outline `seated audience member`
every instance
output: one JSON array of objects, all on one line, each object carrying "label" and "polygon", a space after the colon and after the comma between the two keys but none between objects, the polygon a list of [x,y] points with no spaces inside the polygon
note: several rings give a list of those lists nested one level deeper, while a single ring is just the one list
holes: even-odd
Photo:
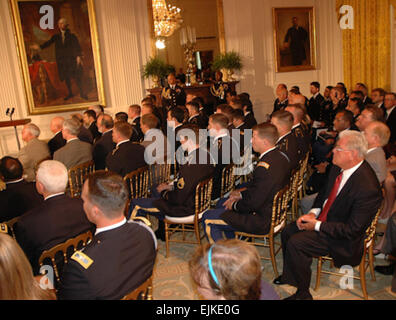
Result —
[{"label": "seated audience member", "polygon": [[340,111],[344,110],[346,106],[342,104],[343,99],[345,99],[345,91],[344,91],[339,87],[333,87],[330,91],[330,96],[331,102],[327,105],[323,111],[323,121],[325,122],[325,126],[330,127],[331,127],[335,118],[335,115]]},{"label": "seated audience member", "polygon": [[361,113],[358,118],[355,124],[357,127],[361,132],[365,131],[365,129],[371,122],[378,121],[383,121],[382,113],[381,110],[375,107],[371,106],[367,106]]},{"label": "seated audience member", "polygon": [[0,160],[0,176],[4,181],[6,185],[6,189],[0,192],[0,201],[1,205],[0,214],[0,223],[7,221],[19,216],[42,203],[42,197],[37,193],[34,182],[28,182],[22,178],[23,170],[22,165],[18,159],[6,156]]},{"label": "seated audience member", "polygon": [[143,134],[140,126],[141,112],[141,107],[138,105],[134,104],[129,107],[128,112],[128,121],[132,126],[133,132],[130,140],[134,142],[141,142],[143,138]]},{"label": "seated audience member", "polygon": [[364,107],[363,103],[357,98],[350,98],[348,101],[348,106],[347,104],[346,110],[348,110],[352,112],[353,114],[354,123],[356,122],[360,114]]},{"label": "seated audience member", "polygon": [[279,134],[279,138],[276,144],[277,148],[286,155],[290,163],[290,169],[292,170],[298,167],[299,163],[299,156],[297,140],[295,136],[292,132],[292,129],[294,121],[293,115],[289,112],[284,110],[274,112],[271,117],[271,122],[277,129]]},{"label": "seated audience member", "polygon": [[244,121],[248,129],[252,129],[257,123],[256,119],[254,115],[253,109],[253,105],[249,98],[241,94],[242,95],[239,95],[242,107],[242,109],[244,113],[244,117],[245,117]]},{"label": "seated audience member", "polygon": [[378,180],[372,168],[364,159],[367,152],[367,143],[362,133],[352,131],[343,131],[340,136],[334,149],[333,164],[326,186],[320,191],[310,212],[306,215],[301,216],[296,222],[288,225],[282,232],[283,274],[274,280],[274,284],[288,284],[297,287],[297,292],[287,299],[292,300],[312,299],[309,289],[311,277],[311,265],[313,257],[324,256],[328,255],[333,258],[336,268],[345,265],[356,266],[361,262],[366,229],[370,225],[382,202],[382,194]]},{"label": "seated audience member", "polygon": [[54,152],[61,148],[62,147],[66,144],[66,140],[64,139],[62,135],[62,131],[64,119],[63,117],[56,117],[51,120],[50,125],[50,129],[54,136],[49,140],[48,145],[50,152],[52,158],[54,153]]},{"label": "seated audience member", "polygon": [[[207,111],[204,101],[205,100],[201,97],[196,97],[191,101],[198,103],[199,107],[199,113],[202,119],[204,126],[205,130],[207,128],[208,122],[208,109]],[[186,103],[187,105],[187,102]]]},{"label": "seated audience member", "polygon": [[94,140],[93,136],[90,130],[86,128],[83,124],[83,117],[81,114],[77,113],[71,116],[71,119],[75,120],[80,126],[78,136],[77,136],[79,140],[83,141],[81,142],[86,142],[92,145],[94,141]]},{"label": "seated audience member", "polygon": [[125,122],[116,122],[113,128],[112,135],[113,141],[116,145],[115,149],[107,155],[106,160],[106,166],[109,171],[112,171],[122,176],[123,177],[127,174],[139,168],[146,166],[146,163],[144,157],[144,147],[139,144],[134,143],[130,141],[130,139],[132,132],[132,127],[129,123]]},{"label": "seated audience member", "polygon": [[377,251],[377,253],[381,252],[388,255],[388,259],[391,263],[388,265],[379,265],[375,266],[375,271],[385,275],[393,275],[392,286],[392,292],[396,293],[396,275],[395,271],[396,261],[396,212],[394,212],[392,216],[388,220],[385,232],[379,245]]},{"label": "seated audience member", "polygon": [[97,171],[89,176],[83,187],[82,197],[86,216],[96,227],[96,232],[91,242],[81,251],[75,252],[65,267],[62,276],[62,284],[58,293],[59,300],[119,300],[136,288],[152,275],[156,254],[157,243],[150,228],[142,224],[131,221],[127,222],[124,215],[124,211],[128,198],[128,191],[122,177],[111,172]]},{"label": "seated audience member", "polygon": [[307,109],[308,114],[313,121],[322,121],[322,105],[323,107],[324,98],[320,93],[320,83],[318,82],[312,82],[310,85],[310,91],[312,95],[311,99],[309,100],[308,107],[308,111]]},{"label": "seated audience member", "polygon": [[371,98],[374,105],[378,108],[383,111],[383,115],[385,115],[386,111],[384,104],[385,93],[386,93],[384,89],[380,88],[376,88],[371,91]]},{"label": "seated audience member", "polygon": [[390,128],[391,132],[391,136],[389,142],[390,143],[394,143],[396,140],[396,94],[394,93],[387,93],[385,94],[384,105],[386,110],[385,117],[386,123],[389,128]]},{"label": "seated audience member", "polygon": [[78,137],[80,130],[81,126],[76,119],[69,119],[64,121],[63,125],[62,134],[63,138],[67,141],[66,145],[55,152],[53,159],[61,162],[69,169],[73,167],[86,162],[92,160],[92,145],[86,142],[81,141]]},{"label": "seated audience member", "polygon": [[96,141],[101,135],[99,131],[98,130],[97,123],[97,119],[95,111],[91,110],[88,110],[83,113],[83,121],[84,125],[91,133],[93,137],[93,141]]},{"label": "seated audience member", "polygon": [[38,139],[40,134],[40,130],[34,123],[29,123],[24,126],[22,132],[22,139],[26,144],[19,152],[17,158],[21,163],[23,167],[25,180],[30,182],[35,180],[35,168],[39,162],[45,159],[50,159],[50,154],[49,149],[47,143]]},{"label": "seated audience member", "polygon": [[33,268],[34,273],[38,275],[38,260],[43,251],[51,248],[92,228],[83,211],[83,203],[81,199],[71,198],[64,193],[68,182],[68,175],[66,167],[60,162],[52,160],[48,160],[41,163],[38,168],[36,178],[36,185],[37,191],[44,197],[44,202],[39,206],[32,209],[20,217],[15,226],[16,239],[28,258]]},{"label": "seated audience member", "polygon": [[245,242],[238,240],[221,240],[212,245],[208,244],[198,247],[189,262],[190,273],[200,295],[207,300],[279,300],[279,296],[273,288],[261,279],[262,270],[260,257],[255,247]]},{"label": "seated audience member", "polygon": [[196,125],[201,129],[206,129],[207,125],[205,120],[201,115],[199,111],[199,105],[197,102],[193,101],[187,103],[186,106],[189,116],[187,124]]},{"label": "seated audience member", "polygon": [[183,126],[184,116],[184,112],[181,108],[177,107],[173,107],[175,108],[171,108],[168,112],[167,119],[168,127],[172,131],[168,131],[168,135],[167,138],[169,142],[169,143],[173,144],[174,148],[174,150],[176,153],[181,144],[177,139],[177,134],[179,131]]},{"label": "seated audience member", "polygon": [[93,110],[95,112],[96,116],[97,119],[101,114],[105,113],[104,112],[104,107],[101,105],[92,105],[94,106],[90,106],[89,105],[88,110]]},{"label": "seated audience member", "polygon": [[231,135],[235,140],[237,135],[239,138],[239,144],[237,139],[236,143],[240,145],[240,155],[244,154],[245,145],[246,143],[246,147],[250,142],[251,141],[245,141],[245,130],[246,130],[250,129],[245,122],[244,112],[240,109],[234,109],[232,114],[233,120],[233,124],[234,128],[231,133]]},{"label": "seated audience member", "polygon": [[273,199],[276,193],[280,190],[288,183],[290,175],[288,158],[276,148],[276,141],[278,140],[279,134],[275,126],[268,123],[258,125],[253,128],[253,134],[252,143],[254,151],[260,154],[258,163],[253,172],[253,180],[248,184],[246,188],[238,190],[232,192],[229,198],[220,200],[216,209],[207,211],[203,216],[202,221],[205,231],[210,243],[216,242],[218,240],[223,238],[223,231],[226,238],[234,238],[234,232],[239,231],[256,234],[268,234],[271,223]]},{"label": "seated audience member", "polygon": [[98,129],[102,136],[94,143],[93,147],[92,156],[95,163],[95,170],[104,170],[106,167],[106,159],[107,155],[111,153],[116,146],[116,145],[113,141],[112,135],[112,131],[114,126],[114,122],[111,116],[106,114],[102,114],[97,118]]},{"label": "seated audience member", "polygon": [[293,115],[293,123],[292,132],[295,136],[297,141],[298,147],[299,160],[303,160],[310,149],[311,138],[309,133],[307,129],[302,126],[302,122],[304,117],[304,109],[299,105],[290,105],[284,109],[289,112]]},{"label": "seated audience member", "polygon": [[114,122],[128,122],[128,114],[124,112],[119,112],[115,114],[114,118]]},{"label": "seated audience member", "polygon": [[363,99],[362,101],[364,105],[368,105],[373,103],[371,99],[368,96],[368,89],[366,85],[362,83],[357,83],[355,86],[355,91],[361,91],[363,94]]},{"label": "seated audience member", "polygon": [[228,130],[230,130],[234,129],[233,124],[232,114],[234,109],[231,106],[224,104],[220,105],[218,105],[216,109],[216,114],[221,114],[226,116],[228,121],[227,126]]},{"label": "seated audience member", "polygon": [[376,174],[378,179],[381,185],[383,183],[387,175],[387,165],[385,155],[383,148],[388,142],[390,137],[390,130],[384,123],[380,122],[372,122],[365,128],[364,135],[368,144],[368,151],[365,159],[371,166]]},{"label": "seated audience member", "polygon": [[226,96],[226,104],[230,105],[233,98],[237,97],[237,95],[236,91],[232,90],[228,90],[226,93],[225,98]]},{"label": "seated audience member", "polygon": [[238,96],[233,98],[230,103],[230,104],[227,105],[231,106],[235,111],[235,109],[239,109],[243,110],[242,101],[239,95]]},{"label": "seated audience member", "polygon": [[232,163],[239,163],[240,159],[240,147],[230,135],[228,127],[228,122],[229,120],[225,114],[214,114],[209,117],[209,123],[208,127],[209,135],[209,146],[208,148],[216,164],[215,171],[213,179],[212,200],[218,199],[220,197],[221,189],[222,170],[228,165]]},{"label": "seated audience member", "polygon": [[[166,215],[174,217],[186,217],[194,214],[195,206],[195,193],[196,187],[200,182],[213,176],[214,168],[213,162],[210,158],[210,154],[205,149],[200,147],[200,139],[199,128],[194,125],[186,125],[183,129],[178,132],[182,148],[188,154],[180,165],[178,175],[176,180],[173,184],[163,183],[159,185],[155,188],[154,197],[147,199],[133,199],[128,213],[134,217],[137,213],[138,215],[153,214],[159,219],[159,226],[156,234],[159,239],[165,240],[165,232],[163,220]],[[154,209],[147,212],[143,210],[139,211],[139,207],[147,209],[147,208]]]},{"label": "seated audience member", "polygon": [[38,281],[33,276],[32,269],[22,249],[18,245],[16,241],[7,234],[2,234],[0,230],[0,281],[1,285],[0,290],[0,300],[55,300],[55,295],[50,291],[42,289]]},{"label": "seated audience member", "polygon": [[288,98],[288,93],[287,86],[284,84],[279,84],[276,89],[276,94],[277,98],[274,103],[274,107],[273,112],[274,112],[285,109],[289,103]]},{"label": "seated audience member", "polygon": [[162,113],[166,112],[166,108],[160,108],[154,107],[152,103],[148,102],[153,100],[150,99],[152,98],[146,98],[142,100],[141,112],[141,116],[151,113],[157,117],[158,121],[157,129],[159,129],[165,132],[164,130],[166,126],[166,113],[165,115]]}]

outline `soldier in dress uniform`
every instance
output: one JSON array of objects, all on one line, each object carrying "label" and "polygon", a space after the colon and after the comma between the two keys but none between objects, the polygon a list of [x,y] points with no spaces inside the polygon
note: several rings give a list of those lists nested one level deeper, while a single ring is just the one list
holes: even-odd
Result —
[{"label": "soldier in dress uniform", "polygon": [[112,171],[119,174],[123,176],[139,168],[146,166],[144,155],[145,150],[143,146],[139,144],[130,141],[130,137],[132,133],[132,129],[131,125],[125,122],[118,122],[114,124],[113,133],[113,141],[117,144],[115,149],[107,155],[106,160],[106,165],[109,171]]},{"label": "soldier in dress uniform", "polygon": [[273,199],[276,193],[284,187],[289,182],[289,170],[285,170],[289,165],[288,159],[276,147],[276,142],[280,136],[275,126],[269,123],[256,125],[253,129],[253,136],[252,140],[253,148],[260,155],[258,163],[253,172],[253,180],[244,188],[232,192],[229,198],[220,200],[216,208],[207,212],[203,215],[203,224],[206,235],[211,243],[223,238],[223,231],[226,238],[235,238],[234,232],[239,231],[257,234],[268,234],[271,222]]},{"label": "soldier in dress uniform", "polygon": [[283,110],[273,113],[271,119],[271,123],[277,127],[279,134],[279,139],[276,144],[279,150],[285,154],[288,158],[290,162],[290,169],[292,170],[297,168],[299,164],[299,158],[298,145],[297,140],[294,134],[292,133],[292,129],[294,121],[293,116],[290,112]]},{"label": "soldier in dress uniform", "polygon": [[289,105],[285,110],[289,112],[293,115],[294,122],[293,123],[292,132],[296,138],[298,147],[299,160],[303,160],[310,149],[310,134],[306,131],[302,125],[302,121],[304,117],[304,111],[300,105]]},{"label": "soldier in dress uniform", "polygon": [[139,105],[135,104],[136,105],[131,105],[128,110],[128,121],[132,126],[133,131],[130,140],[133,142],[141,142],[143,139],[143,134],[140,126],[140,122],[141,116],[140,117],[141,112],[141,108]]},{"label": "soldier in dress uniform", "polygon": [[186,94],[183,88],[180,86],[176,84],[176,78],[174,74],[169,74],[169,75],[167,79],[168,81],[168,86],[164,88],[163,89],[161,95],[162,102],[162,106],[167,108],[168,111],[171,107],[175,107],[179,105],[185,105],[186,101]]},{"label": "soldier in dress uniform", "polygon": [[223,81],[223,75],[221,71],[216,71],[215,76],[215,80],[211,86],[210,89],[210,93],[216,98],[215,107],[218,105],[227,103],[226,102],[226,93],[229,89],[228,84],[224,82]]},{"label": "soldier in dress uniform", "polygon": [[199,109],[199,105],[198,103],[194,101],[191,101],[186,104],[186,105],[189,115],[188,123],[191,124],[196,125],[201,129],[205,129],[207,128],[207,124],[205,119],[201,116]]},{"label": "soldier in dress uniform", "polygon": [[214,162],[210,160],[210,155],[204,148],[200,148],[199,127],[192,125],[186,125],[182,129],[191,129],[191,135],[186,137],[182,135],[180,138],[182,148],[189,154],[185,159],[186,162],[181,164],[177,177],[173,183],[163,183],[154,188],[153,197],[148,199],[132,199],[128,217],[131,216],[151,214],[156,216],[159,220],[159,226],[156,235],[158,239],[165,240],[165,233],[163,220],[166,215],[176,217],[184,217],[194,214],[195,204],[195,190],[198,183],[212,176],[214,171]]},{"label": "soldier in dress uniform", "polygon": [[91,242],[83,249],[74,253],[64,269],[58,294],[58,299],[94,300],[119,300],[136,288],[149,278],[152,274],[156,256],[157,243],[151,229],[145,225],[131,221],[127,222],[124,215],[124,210],[128,197],[128,190],[122,178],[115,173],[103,171],[97,171],[91,174],[84,184],[82,194],[85,213],[88,219],[96,225],[96,232]]},{"label": "soldier in dress uniform", "polygon": [[232,163],[239,163],[240,159],[240,147],[230,135],[230,131],[228,129],[228,118],[223,114],[215,114],[210,116],[208,128],[210,137],[209,148],[211,155],[216,163],[213,183],[212,200],[218,199],[220,196],[221,187],[222,171],[226,166]]}]

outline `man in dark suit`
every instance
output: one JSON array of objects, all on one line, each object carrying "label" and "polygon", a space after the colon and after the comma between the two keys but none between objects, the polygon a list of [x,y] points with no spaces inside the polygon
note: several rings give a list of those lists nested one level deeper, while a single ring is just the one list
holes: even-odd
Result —
[{"label": "man in dark suit", "polygon": [[175,107],[181,105],[185,105],[186,101],[186,94],[183,88],[176,84],[176,79],[175,75],[173,73],[169,74],[167,79],[168,81],[168,86],[164,88],[163,89],[161,95],[162,102],[162,106],[167,108],[165,109],[169,110],[171,107]]},{"label": "man in dark suit", "polygon": [[199,107],[199,113],[203,122],[204,128],[207,128],[209,118],[208,117],[209,111],[207,110],[207,106],[205,105],[204,100],[202,97],[196,97],[191,100],[192,101],[198,103]]},{"label": "man in dark suit", "polygon": [[199,142],[200,136],[198,127],[194,125],[185,125],[182,130],[190,130],[190,136],[186,137],[180,135],[181,147],[186,151],[187,155],[180,164],[180,168],[176,179],[173,184],[163,183],[157,186],[155,189],[154,197],[149,199],[133,199],[129,212],[131,216],[148,214],[146,210],[139,210],[139,208],[152,209],[149,213],[155,215],[159,220],[159,226],[156,234],[158,238],[164,240],[164,225],[163,220],[166,215],[174,217],[184,217],[194,214],[195,202],[195,190],[198,183],[212,176],[214,171],[214,162],[210,160],[210,155],[204,148],[200,148]]},{"label": "man in dark suit", "polygon": [[276,126],[279,134],[279,138],[276,144],[279,150],[286,155],[290,162],[290,170],[294,169],[298,167],[300,158],[298,149],[298,145],[296,137],[292,132],[292,129],[294,121],[293,115],[290,112],[283,110],[276,112],[272,114],[271,119],[271,123]]},{"label": "man in dark suit", "polygon": [[201,115],[199,111],[199,105],[198,103],[194,101],[191,101],[186,104],[186,105],[189,115],[188,124],[191,124],[196,125],[201,129],[206,129],[207,127],[206,121]]},{"label": "man in dark suit", "polygon": [[37,45],[32,46],[33,49],[45,49],[55,43],[55,53],[58,73],[60,81],[65,81],[68,91],[68,95],[63,99],[66,101],[73,97],[71,79],[74,78],[79,89],[81,97],[86,100],[88,99],[84,91],[82,79],[83,73],[82,51],[78,40],[76,36],[70,32],[66,18],[62,18],[58,21],[59,33],[53,35],[50,39],[39,46]]},{"label": "man in dark suit", "polygon": [[146,166],[144,154],[145,150],[143,146],[139,144],[130,141],[130,137],[132,133],[132,128],[130,124],[123,122],[116,122],[114,126],[112,134],[113,138],[113,142],[116,143],[116,148],[112,152],[107,155],[106,160],[106,165],[109,171],[112,171],[119,174],[119,175],[124,176],[129,173],[139,168]]},{"label": "man in dark suit", "polygon": [[62,283],[58,293],[58,298],[62,300],[119,300],[145,282],[152,274],[156,256],[157,243],[150,228],[143,224],[131,221],[127,222],[124,215],[124,210],[128,197],[128,192],[125,183],[121,177],[111,172],[97,171],[89,176],[83,187],[82,196],[86,216],[96,227],[96,231],[92,240],[83,250],[75,252],[65,267],[62,276]]},{"label": "man in dark suit", "polygon": [[90,130],[83,125],[83,117],[80,113],[76,113],[72,115],[71,118],[78,122],[80,126],[78,136],[77,136],[79,140],[83,141],[81,142],[86,142],[92,145],[94,141],[94,138]]},{"label": "man in dark suit", "polygon": [[95,142],[101,135],[99,131],[98,130],[97,123],[97,119],[95,111],[91,110],[88,110],[83,113],[83,124],[91,133],[93,137],[93,142]]},{"label": "man in dark suit", "polygon": [[389,143],[391,143],[395,142],[396,138],[396,107],[396,94],[394,93],[386,93],[384,101],[384,104],[386,111],[385,117],[387,126],[390,128],[391,132],[391,137],[389,141]]},{"label": "man in dark suit", "polygon": [[176,153],[181,145],[181,142],[177,139],[178,133],[183,127],[184,115],[184,110],[179,107],[174,107],[176,108],[171,108],[168,112],[167,120],[168,126],[168,134],[167,138],[170,144],[173,144]]},{"label": "man in dark suit", "polygon": [[128,110],[128,124],[129,122],[132,126],[132,130],[133,130],[130,140],[133,142],[140,142],[142,141],[144,136],[140,126],[141,112],[141,108],[140,106],[135,104],[136,105],[131,105]]},{"label": "man in dark suit", "polygon": [[253,109],[253,105],[250,99],[246,95],[242,93],[243,94],[238,95],[239,100],[242,107],[242,110],[244,114],[244,122],[246,126],[248,129],[252,129],[257,123],[257,121],[254,115]]},{"label": "man in dark suit", "polygon": [[320,93],[320,83],[318,82],[312,82],[310,85],[310,90],[312,95],[313,95],[309,101],[308,108],[308,114],[313,121],[322,121],[322,106],[324,102],[324,98]]},{"label": "man in dark suit", "polygon": [[276,89],[276,94],[277,98],[274,103],[274,107],[273,112],[275,112],[281,110],[282,110],[287,107],[288,103],[288,93],[287,86],[284,84],[279,84]]},{"label": "man in dark suit", "polygon": [[99,116],[97,120],[98,126],[98,130],[101,132],[102,136],[94,143],[93,148],[92,156],[95,163],[95,170],[104,170],[106,167],[106,159],[107,155],[111,153],[116,146],[117,145],[113,142],[112,133],[114,122],[111,116],[106,114],[104,114]]},{"label": "man in dark suit", "polygon": [[361,91],[363,93],[363,97],[362,101],[364,105],[364,106],[373,104],[373,102],[369,96],[368,98],[368,90],[367,86],[363,83],[357,83],[355,87],[355,91]]},{"label": "man in dark suit", "polygon": [[49,140],[48,145],[52,158],[55,151],[56,151],[61,148],[66,144],[66,140],[64,139],[62,135],[62,131],[64,120],[64,118],[62,117],[57,116],[52,119],[50,123],[50,130],[53,132],[54,136]]},{"label": "man in dark suit", "polygon": [[22,165],[18,159],[6,156],[0,160],[0,175],[5,183],[7,188],[0,192],[0,201],[1,205],[0,216],[0,222],[5,222],[21,215],[33,208],[39,206],[43,201],[41,196],[37,193],[34,182],[28,182],[23,179],[23,169]]},{"label": "man in dark suit", "polygon": [[36,177],[36,185],[37,191],[44,197],[44,202],[39,206],[29,211],[22,216],[15,226],[16,239],[28,258],[31,264],[35,274],[38,274],[38,260],[43,251],[51,248],[94,227],[89,222],[86,218],[83,209],[83,202],[79,199],[74,199],[65,195],[65,191],[68,181],[68,175],[66,167],[60,162],[52,160],[48,160],[40,163]]},{"label": "man in dark suit", "polygon": [[324,256],[328,255],[333,258],[336,267],[347,265],[354,267],[360,263],[362,258],[365,232],[381,205],[382,199],[381,189],[377,178],[371,167],[364,159],[367,149],[367,143],[361,133],[354,131],[343,131],[333,151],[333,161],[334,165],[330,172],[327,184],[319,193],[310,212],[306,215],[300,217],[297,222],[287,226],[282,233],[282,247],[284,260],[283,274],[274,280],[274,284],[289,284],[297,287],[297,292],[287,299],[295,300],[304,299],[312,299],[309,289],[311,276],[311,265],[313,257]]},{"label": "man in dark suit", "polygon": [[383,115],[387,114],[386,113],[386,110],[384,104],[385,93],[386,93],[384,89],[380,88],[376,88],[371,91],[371,99],[374,105],[378,108],[383,111]]},{"label": "man in dark suit", "polygon": [[222,233],[228,238],[234,238],[234,231],[239,231],[257,234],[268,234],[271,222],[273,199],[276,193],[288,183],[289,179],[289,170],[287,170],[289,163],[286,157],[276,148],[275,144],[279,137],[278,131],[274,125],[267,123],[256,125],[253,129],[253,134],[252,143],[254,151],[260,154],[258,163],[253,173],[253,179],[245,188],[238,190],[232,192],[229,198],[220,200],[216,208],[205,213],[203,217],[203,226],[210,243],[212,243],[223,238]]}]

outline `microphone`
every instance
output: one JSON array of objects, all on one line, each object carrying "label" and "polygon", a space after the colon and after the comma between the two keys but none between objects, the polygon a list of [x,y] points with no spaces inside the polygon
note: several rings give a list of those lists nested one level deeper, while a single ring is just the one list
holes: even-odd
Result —
[{"label": "microphone", "polygon": [[10,115],[9,114],[10,108],[7,108],[6,112],[6,116]]},{"label": "microphone", "polygon": [[10,115],[12,116],[14,114],[15,108],[12,108]]}]

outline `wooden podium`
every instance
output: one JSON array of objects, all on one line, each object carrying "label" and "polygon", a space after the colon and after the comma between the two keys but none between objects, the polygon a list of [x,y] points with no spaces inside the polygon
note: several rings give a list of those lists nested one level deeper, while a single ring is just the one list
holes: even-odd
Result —
[{"label": "wooden podium", "polygon": [[18,120],[2,121],[0,121],[0,128],[10,127],[14,127],[16,139],[17,140],[18,150],[20,150],[20,144],[16,127],[19,126],[27,124],[31,122],[31,119],[22,119]]}]

